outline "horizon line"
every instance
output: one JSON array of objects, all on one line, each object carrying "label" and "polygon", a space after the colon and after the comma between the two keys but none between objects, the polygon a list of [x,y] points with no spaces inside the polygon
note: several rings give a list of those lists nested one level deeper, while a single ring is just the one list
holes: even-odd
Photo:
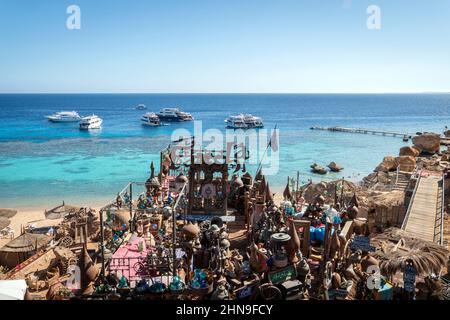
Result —
[{"label": "horizon line", "polygon": [[119,95],[121,94],[144,95],[152,95],[150,94],[159,95],[168,94],[173,95],[177,94],[181,95],[194,94],[202,95],[213,94],[225,94],[234,95],[243,94],[254,95],[258,94],[277,95],[296,95],[303,94],[307,95],[322,94],[336,95],[355,94],[353,95],[362,94],[360,95],[369,94],[450,94],[450,91],[412,91],[410,92],[0,92],[1,95],[17,95],[21,94],[26,95],[36,95],[40,94],[53,95],[66,95],[70,94],[79,95],[84,95],[115,94]]}]

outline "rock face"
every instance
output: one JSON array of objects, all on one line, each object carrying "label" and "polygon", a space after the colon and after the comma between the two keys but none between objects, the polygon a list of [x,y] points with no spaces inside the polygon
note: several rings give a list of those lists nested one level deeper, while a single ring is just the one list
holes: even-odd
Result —
[{"label": "rock face", "polygon": [[400,148],[399,156],[407,156],[418,157],[420,154],[420,150],[416,149],[418,148],[407,146]]},{"label": "rock face", "polygon": [[395,171],[397,168],[398,164],[396,158],[392,156],[386,156],[380,164],[376,169],[376,171],[380,171],[384,172]]},{"label": "rock face", "polygon": [[439,152],[440,148],[440,136],[436,134],[430,133],[427,133],[413,137],[412,141],[415,147],[426,153],[433,154]]},{"label": "rock face", "polygon": [[416,161],[415,157],[411,156],[401,156],[397,158],[397,161],[399,165],[399,169],[400,171],[409,172],[413,172],[415,169],[416,165]]},{"label": "rock face", "polygon": [[339,165],[334,162],[330,162],[330,165],[329,163],[328,168],[333,172],[339,172],[344,169],[343,168],[343,167]]},{"label": "rock face", "polygon": [[450,130],[446,130],[444,133],[445,137],[450,137]]},{"label": "rock face", "polygon": [[311,168],[312,172],[319,174],[326,174],[327,172],[327,170],[323,167],[315,163],[314,164],[310,166],[312,167]]}]

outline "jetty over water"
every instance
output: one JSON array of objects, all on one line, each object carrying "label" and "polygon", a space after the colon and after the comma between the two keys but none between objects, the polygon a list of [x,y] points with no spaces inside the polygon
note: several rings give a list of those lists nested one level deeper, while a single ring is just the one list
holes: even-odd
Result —
[{"label": "jetty over water", "polygon": [[418,177],[414,191],[410,201],[409,205],[402,227],[402,229],[411,233],[416,237],[426,241],[434,242],[443,245],[443,220],[444,216],[443,199],[443,190],[444,180],[442,176],[435,173],[429,172],[423,170],[418,173]]},{"label": "jetty over water", "polygon": [[407,133],[403,133],[390,131],[376,130],[361,128],[355,128],[341,127],[338,126],[334,127],[312,127],[309,129],[314,130],[331,131],[336,132],[357,133],[361,134],[365,134],[380,135],[385,136],[400,137],[404,139],[409,140],[412,136]]}]

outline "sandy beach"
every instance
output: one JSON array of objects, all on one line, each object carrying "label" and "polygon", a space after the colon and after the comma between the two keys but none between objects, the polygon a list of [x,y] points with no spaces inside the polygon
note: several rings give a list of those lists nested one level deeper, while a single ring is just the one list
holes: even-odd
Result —
[{"label": "sandy beach", "polygon": [[[37,228],[42,227],[53,226],[57,226],[63,219],[46,219],[45,214],[45,210],[51,209],[51,207],[46,208],[44,207],[20,207],[13,209],[18,211],[14,216],[9,219],[11,222],[9,226],[14,232],[14,236],[16,237],[21,234],[21,230],[29,225],[32,225]],[[4,238],[0,238],[0,248],[12,240],[9,236]],[[104,205],[97,202],[92,206],[87,205],[97,211]]]}]

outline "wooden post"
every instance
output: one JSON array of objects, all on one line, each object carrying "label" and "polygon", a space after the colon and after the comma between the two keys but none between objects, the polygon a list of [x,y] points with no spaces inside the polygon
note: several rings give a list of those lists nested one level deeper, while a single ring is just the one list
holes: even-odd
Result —
[{"label": "wooden post", "polygon": [[102,281],[106,280],[105,279],[105,267],[104,248],[104,234],[103,215],[103,211],[101,210],[99,211],[100,219],[100,236],[101,254],[102,262],[101,269],[101,273]]},{"label": "wooden post", "polygon": [[329,254],[330,245],[331,231],[332,224],[329,220],[329,218],[327,218],[325,230],[323,247],[324,247],[320,264],[319,273],[319,283],[323,283],[324,277],[325,267],[328,260]]},{"label": "wooden post", "polygon": [[224,215],[227,215],[227,189],[228,177],[227,164],[223,170],[222,177],[223,181],[222,182],[223,185],[222,192],[224,198],[223,201],[223,205]]},{"label": "wooden post", "polygon": [[172,275],[175,276],[177,275],[177,271],[176,252],[176,232],[177,228],[176,217],[176,209],[175,207],[172,211],[172,218],[173,222],[172,229],[173,227],[172,234],[173,232],[172,238],[172,242],[173,250],[172,255],[173,253],[173,271]]},{"label": "wooden post", "polygon": [[132,212],[133,207],[132,200],[133,202],[132,191],[132,182],[130,182],[129,189],[130,195],[129,200],[129,204],[130,222],[130,232],[133,232],[134,230],[134,223],[133,210]]},{"label": "wooden post", "polygon": [[297,229],[297,227],[302,227],[303,229],[303,235],[301,238],[301,250],[303,257],[307,258],[309,255],[310,235],[310,230],[311,222],[308,220],[294,220],[294,225]]},{"label": "wooden post", "polygon": [[245,220],[247,232],[248,234],[250,226],[249,207],[249,201],[250,197],[249,195],[249,191],[246,191],[244,194],[244,204]]}]

